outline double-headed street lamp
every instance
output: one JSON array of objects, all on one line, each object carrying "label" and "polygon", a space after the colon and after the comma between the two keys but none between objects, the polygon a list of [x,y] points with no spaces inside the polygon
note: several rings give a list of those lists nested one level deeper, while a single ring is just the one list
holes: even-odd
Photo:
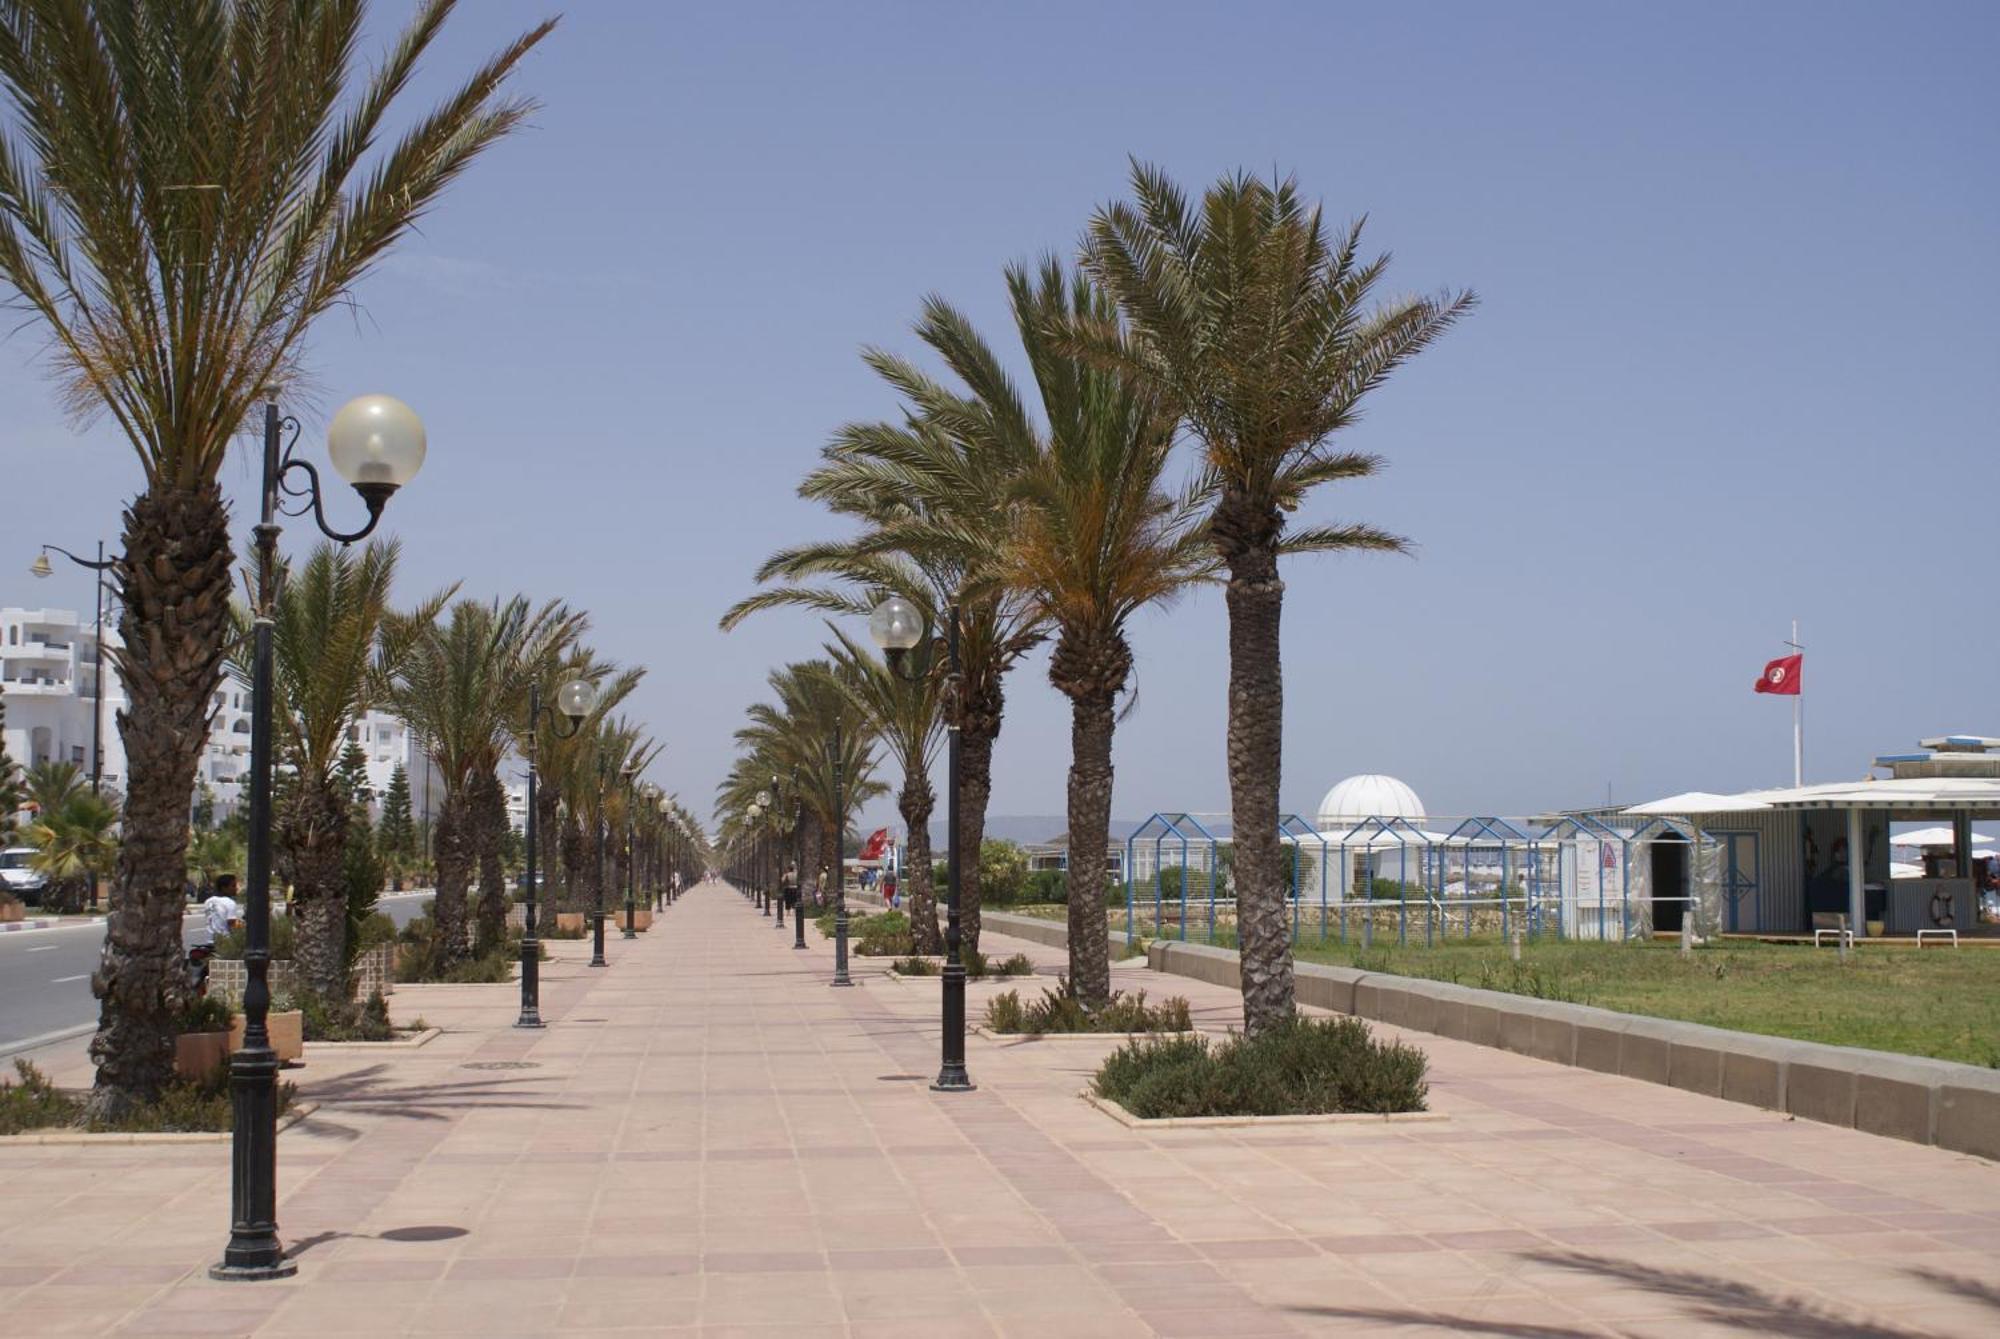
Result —
[{"label": "double-headed street lamp", "polygon": [[841,721],[836,715],[830,745],[832,796],[833,875],[835,882],[835,968],[831,986],[848,987],[853,985],[849,972],[849,925],[845,897],[844,853],[845,837],[845,812],[843,800],[844,776]]},{"label": "double-headed street lamp", "polygon": [[[537,735],[545,709],[541,699],[539,682],[530,685],[525,833],[525,879],[524,930],[521,946],[521,1012],[516,1027],[537,1028],[544,1026],[539,1014],[539,973],[540,947],[537,931],[538,862]],[[551,729],[559,740],[573,738],[596,705],[597,689],[587,680],[579,678],[565,682],[557,691],[556,710],[548,715]],[[564,719],[570,724],[566,732],[560,726]]]},{"label": "double-headed street lamp", "polygon": [[[948,827],[946,961],[942,973],[942,1052],[940,1073],[932,1088],[939,1091],[970,1091],[974,1086],[967,1071],[965,1054],[966,975],[961,956],[961,853],[959,812],[961,773],[960,733],[956,721],[948,717],[947,823]],[[884,652],[889,669],[907,682],[918,682],[929,670],[929,664],[908,670],[909,652],[926,639],[925,619],[911,602],[892,594],[873,609],[869,622],[871,637]],[[948,606],[946,648],[945,687],[954,700],[960,688],[960,617],[957,603]]]},{"label": "double-headed street lamp", "polygon": [[624,910],[625,916],[622,938],[628,940],[636,939],[635,917],[636,873],[636,806],[640,793],[636,785],[637,770],[628,766],[624,773],[626,786],[625,865],[626,880]]},{"label": "double-headed street lamp", "polygon": [[[268,1034],[270,934],[273,642],[277,581],[278,514],[302,515],[309,509],[320,532],[344,545],[364,538],[376,528],[387,500],[419,471],[428,447],[422,422],[408,406],[390,396],[370,395],[350,401],[335,414],[328,429],[328,455],[336,471],[360,494],[370,518],[357,532],[341,533],[326,524],[319,473],[309,461],[291,455],[300,429],[296,420],[281,417],[276,403],[265,404],[259,524],[255,529],[256,577],[254,601],[248,873],[245,953],[244,1042],[231,1059],[232,1125],[232,1231],[222,1262],[210,1268],[211,1278],[252,1281],[293,1275],[297,1264],[285,1256],[275,1223],[276,1079],[279,1065]],[[303,477],[297,488],[286,482],[293,470]],[[285,508],[280,497],[300,499],[295,507]],[[280,445],[287,424],[292,436]]]}]

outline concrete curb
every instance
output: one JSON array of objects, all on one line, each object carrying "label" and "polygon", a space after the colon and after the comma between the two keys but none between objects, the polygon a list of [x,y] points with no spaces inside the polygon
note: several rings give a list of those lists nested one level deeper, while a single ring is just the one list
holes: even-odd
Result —
[{"label": "concrete curb", "polygon": [[[0,1137],[0,1148],[18,1145],[61,1146],[229,1144],[233,1137],[232,1132],[119,1132],[93,1133],[77,1131],[45,1134],[25,1134]],[[281,1134],[313,1114],[320,1104],[300,1101],[278,1120],[276,1130]]]},{"label": "concrete curb", "polygon": [[[2000,1160],[2000,1072],[1965,1064],[1741,1032],[1438,982],[1304,962],[1295,967],[1299,1003],[1574,1066],[1643,1080],[1857,1130]],[[1148,945],[1149,964],[1156,970],[1240,990],[1238,953],[1206,945],[1155,941]],[[997,932],[1049,945],[1066,945],[1066,927],[1034,919],[987,911],[983,922]]]},{"label": "concrete curb", "polygon": [[364,1052],[397,1052],[410,1050],[426,1045],[442,1033],[443,1028],[429,1027],[419,1032],[397,1040],[348,1042],[328,1041],[306,1041],[303,1045],[307,1055],[319,1054],[330,1055]]},{"label": "concrete curb", "polygon": [[1434,1112],[1294,1114],[1290,1115],[1145,1118],[1136,1117],[1116,1101],[1097,1095],[1088,1088],[1079,1093],[1085,1102],[1108,1115],[1130,1130],[1171,1129],[1259,1128],[1277,1126],[1372,1125],[1443,1122],[1450,1118],[1446,1113]]}]

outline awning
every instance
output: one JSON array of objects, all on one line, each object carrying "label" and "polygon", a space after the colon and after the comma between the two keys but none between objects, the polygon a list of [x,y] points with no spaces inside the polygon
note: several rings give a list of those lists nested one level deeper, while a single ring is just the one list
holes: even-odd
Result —
[{"label": "awning", "polygon": [[[1954,846],[1955,836],[1952,828],[1945,826],[1933,826],[1891,836],[1891,846],[1903,847]],[[1971,839],[1974,846],[1995,845],[1995,839],[1988,834],[1972,833]]]}]

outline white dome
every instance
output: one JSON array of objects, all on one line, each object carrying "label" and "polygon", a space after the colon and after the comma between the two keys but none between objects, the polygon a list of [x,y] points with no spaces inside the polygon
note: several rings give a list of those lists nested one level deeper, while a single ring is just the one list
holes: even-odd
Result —
[{"label": "white dome", "polygon": [[1327,792],[1319,807],[1317,823],[1321,831],[1343,830],[1371,817],[1398,817],[1412,820],[1420,825],[1427,818],[1421,800],[1409,786],[1394,777],[1378,774],[1361,774],[1341,780]]}]

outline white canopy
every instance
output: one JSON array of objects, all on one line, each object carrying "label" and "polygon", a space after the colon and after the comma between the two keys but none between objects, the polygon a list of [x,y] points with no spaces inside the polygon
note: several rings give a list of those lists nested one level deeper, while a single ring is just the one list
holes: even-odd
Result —
[{"label": "white canopy", "polygon": [[1742,812],[1770,809],[1771,805],[1763,797],[1772,792],[1748,792],[1737,796],[1699,791],[1689,791],[1625,809],[1624,813],[1637,816],[1699,814]]},{"label": "white canopy", "polygon": [[[1904,847],[1953,846],[1955,842],[1954,830],[1948,826],[1932,826],[1896,835],[1890,840],[1893,847]],[[1970,838],[1974,846],[1990,846],[1995,844],[1995,839],[1987,834],[1973,833]]]}]

